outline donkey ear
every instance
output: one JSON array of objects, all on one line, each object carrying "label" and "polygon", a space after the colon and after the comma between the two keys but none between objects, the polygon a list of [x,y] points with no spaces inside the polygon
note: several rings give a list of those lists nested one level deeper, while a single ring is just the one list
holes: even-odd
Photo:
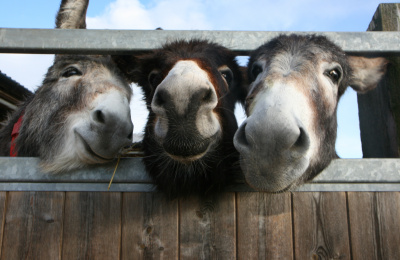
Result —
[{"label": "donkey ear", "polygon": [[131,84],[132,82],[137,83],[140,81],[140,75],[141,75],[139,67],[139,63],[137,57],[136,57],[132,55],[111,55],[112,60],[116,63],[117,67],[121,70]]},{"label": "donkey ear", "polygon": [[353,74],[349,84],[353,89],[359,93],[364,93],[375,88],[383,76],[386,72],[386,69],[388,61],[384,58],[380,57],[376,58],[368,58],[356,56],[349,56],[348,60],[353,72]]},{"label": "donkey ear", "polygon": [[59,11],[58,11],[56,19],[56,29],[86,29],[86,14],[89,2],[89,0],[62,0]]}]

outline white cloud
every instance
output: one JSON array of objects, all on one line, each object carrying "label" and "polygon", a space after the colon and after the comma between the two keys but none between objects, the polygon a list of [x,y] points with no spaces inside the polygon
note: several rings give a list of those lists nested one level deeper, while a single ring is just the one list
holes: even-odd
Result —
[{"label": "white cloud", "polygon": [[205,14],[206,10],[204,5],[201,1],[185,0],[159,1],[152,6],[147,8],[137,0],[118,0],[112,3],[107,7],[105,12],[95,17],[88,17],[87,22],[88,28],[93,29],[155,29],[158,27],[165,29],[210,29],[212,27]]},{"label": "white cloud", "polygon": [[22,54],[0,54],[0,70],[8,76],[12,78],[18,82],[26,88],[32,91],[36,90],[37,87],[41,85],[48,68],[52,64],[54,55],[44,55]]}]

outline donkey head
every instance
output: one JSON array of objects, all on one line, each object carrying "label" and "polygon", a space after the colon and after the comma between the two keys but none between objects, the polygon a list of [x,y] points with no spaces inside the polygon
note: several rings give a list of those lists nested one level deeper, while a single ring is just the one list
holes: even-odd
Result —
[{"label": "donkey head", "polygon": [[[41,165],[44,170],[55,172],[68,170],[86,165],[106,162],[115,158],[123,147],[131,144],[133,127],[130,117],[130,111],[129,104],[132,93],[130,87],[122,74],[115,65],[110,56],[68,55],[56,55],[53,64],[48,70],[42,85],[31,99],[27,101],[11,119],[7,126],[2,131],[1,137],[8,141],[4,150],[8,150],[10,146],[11,129],[16,121],[22,116],[23,120],[16,142],[16,150],[19,156],[39,156],[41,160]],[[89,1],[63,0],[57,16],[57,28],[68,29],[85,28],[85,15]]]},{"label": "donkey head", "polygon": [[286,36],[282,35],[261,46],[251,54],[248,66],[248,76],[251,83],[245,106],[248,117],[240,127],[235,136],[234,143],[241,155],[241,165],[247,182],[256,189],[265,191],[276,192],[283,191],[312,178],[326,167],[333,158],[337,157],[335,151],[335,145],[337,126],[336,110],[339,99],[349,85],[358,92],[364,92],[375,88],[385,70],[386,60],[382,58],[369,59],[362,57],[347,56],[344,52],[325,37],[312,35],[303,36],[295,35]]},{"label": "donkey head", "polygon": [[145,154],[144,162],[148,171],[160,189],[172,196],[192,193],[204,193],[223,183],[228,179],[227,175],[237,157],[232,141],[237,125],[234,115],[234,106],[239,98],[241,82],[241,74],[235,59],[235,54],[222,46],[202,40],[193,40],[189,41],[178,41],[167,44],[151,53],[136,57],[119,57],[120,67],[130,75],[132,80],[140,85],[144,89],[146,103],[150,111],[143,143]]}]

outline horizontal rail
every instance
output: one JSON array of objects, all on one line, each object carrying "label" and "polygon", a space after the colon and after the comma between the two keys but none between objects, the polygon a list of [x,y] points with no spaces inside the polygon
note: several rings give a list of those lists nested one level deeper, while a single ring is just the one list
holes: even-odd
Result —
[{"label": "horizontal rail", "polygon": [[[43,173],[38,167],[38,158],[18,158],[0,157],[0,191],[106,191],[115,167],[116,162],[101,166],[83,169],[61,174],[53,174]],[[400,191],[400,159],[336,159],[326,169],[311,182],[298,187],[295,191]],[[140,158],[122,158],[119,164],[110,191],[129,192],[154,192],[155,188],[150,178],[147,174]],[[254,191],[244,183],[238,183],[226,189],[230,191]]]},{"label": "horizontal rail", "polygon": [[199,30],[193,31],[163,30],[76,30],[36,29],[22,29],[0,28],[0,53],[21,53],[44,54],[68,54],[72,53],[91,54],[125,54],[151,50],[159,47],[166,42],[178,39],[190,39],[194,38],[207,39],[221,44],[233,50],[242,54],[246,54],[250,51],[253,50],[265,42],[281,34],[289,34],[293,33],[306,34],[314,33],[328,37],[347,52],[357,53],[391,54],[400,52],[400,32],[277,32],[255,31],[203,31]]}]

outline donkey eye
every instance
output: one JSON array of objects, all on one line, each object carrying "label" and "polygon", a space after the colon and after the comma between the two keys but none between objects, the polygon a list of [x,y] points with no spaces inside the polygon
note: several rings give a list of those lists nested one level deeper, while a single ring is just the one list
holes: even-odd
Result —
[{"label": "donkey eye", "polygon": [[263,69],[261,65],[257,63],[254,63],[252,66],[251,70],[251,74],[254,80],[255,79],[256,79],[259,74],[263,71]]},{"label": "donkey eye", "polygon": [[63,77],[67,78],[73,76],[78,76],[82,75],[82,72],[76,68],[74,67],[69,67],[63,72],[62,77]]},{"label": "donkey eye", "polygon": [[331,79],[333,83],[338,83],[339,79],[340,81],[341,76],[341,72],[340,70],[336,68],[337,69],[328,70],[325,74]]},{"label": "donkey eye", "polygon": [[229,69],[224,69],[220,71],[221,75],[226,81],[229,86],[232,82],[233,78],[233,74],[231,70]]},{"label": "donkey eye", "polygon": [[150,85],[154,88],[160,84],[162,80],[162,74],[157,71],[153,71],[149,74],[148,79],[148,81]]}]

